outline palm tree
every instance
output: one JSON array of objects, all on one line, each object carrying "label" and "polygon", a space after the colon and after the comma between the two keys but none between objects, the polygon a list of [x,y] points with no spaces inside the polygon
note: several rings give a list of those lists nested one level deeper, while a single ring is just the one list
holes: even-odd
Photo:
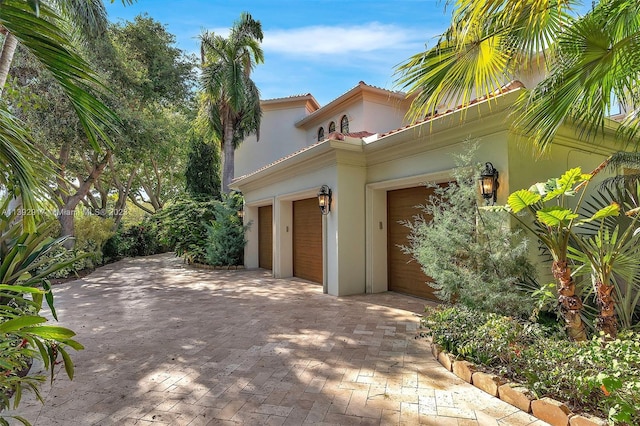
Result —
[{"label": "palm tree", "polygon": [[637,144],[640,130],[640,104],[637,100],[640,59],[637,54],[640,47],[640,3],[634,0],[600,0],[585,16],[578,16],[572,9],[580,3],[575,0],[555,0],[548,2],[529,0],[449,0],[455,9],[451,26],[439,39],[433,48],[415,55],[397,68],[398,83],[410,92],[418,94],[412,106],[412,116],[418,117],[435,109],[439,104],[452,102],[467,104],[474,92],[477,96],[489,95],[517,76],[528,67],[546,67],[547,76],[538,86],[522,96],[514,112],[516,128],[520,128],[529,140],[542,150],[548,147],[559,127],[569,121],[577,125],[583,134],[593,137],[604,128],[605,118],[616,110],[619,102],[627,109],[628,114],[619,131],[627,140]]},{"label": "palm tree", "polygon": [[[513,110],[514,126],[541,151],[549,147],[558,129],[565,123],[575,124],[583,135],[593,138],[604,130],[606,117],[612,114],[619,101],[629,113],[618,130],[620,135],[637,147],[640,128],[640,114],[638,98],[638,79],[640,75],[640,4],[635,0],[600,0],[585,16],[578,16],[572,9],[580,3],[575,0],[554,0],[547,2],[532,0],[448,0],[455,7],[451,26],[439,39],[433,48],[415,55],[397,68],[398,83],[416,96],[410,113],[415,119],[431,112],[443,103],[468,104],[472,96],[489,96],[530,67],[542,67],[547,75],[536,87],[522,95]],[[581,303],[576,297],[570,268],[567,262],[568,237],[573,221],[563,223],[556,234],[563,238],[543,241],[551,251],[555,250],[553,272],[559,286],[559,301],[572,338],[579,340],[585,337],[579,314]]]},{"label": "palm tree", "polygon": [[[107,128],[116,131],[119,121],[115,114],[94,96],[91,92],[105,89],[88,64],[74,50],[73,43],[62,28],[64,21],[56,12],[44,3],[22,0],[4,0],[0,9],[0,24],[9,33],[50,72],[71,102],[92,146],[99,150],[101,141],[108,144]],[[25,212],[36,212],[38,191],[46,187],[45,183],[51,172],[50,164],[37,154],[29,134],[4,106],[0,106],[0,156],[3,160],[0,169],[0,182],[20,196]],[[33,232],[35,228],[35,217],[31,213],[22,216],[26,232]]]},{"label": "palm tree", "polygon": [[258,88],[250,77],[253,67],[265,60],[260,44],[263,38],[261,23],[253,19],[250,14],[244,12],[232,28],[228,38],[205,31],[201,36],[202,74],[201,78],[202,86],[200,118],[220,142],[223,155],[223,168],[222,189],[223,193],[229,193],[229,185],[234,176],[234,150],[244,138],[250,134],[259,132],[261,114]]}]

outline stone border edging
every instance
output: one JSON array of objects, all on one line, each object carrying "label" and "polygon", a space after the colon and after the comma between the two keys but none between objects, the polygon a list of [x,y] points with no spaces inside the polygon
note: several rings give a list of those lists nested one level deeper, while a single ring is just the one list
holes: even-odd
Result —
[{"label": "stone border edging", "polygon": [[598,417],[582,414],[575,414],[563,403],[547,397],[536,399],[531,391],[520,384],[508,382],[500,376],[478,371],[475,365],[467,361],[459,360],[454,356],[447,352],[439,345],[432,343],[432,353],[442,366],[466,382],[472,384],[477,388],[514,406],[553,426],[607,426],[608,422]]}]

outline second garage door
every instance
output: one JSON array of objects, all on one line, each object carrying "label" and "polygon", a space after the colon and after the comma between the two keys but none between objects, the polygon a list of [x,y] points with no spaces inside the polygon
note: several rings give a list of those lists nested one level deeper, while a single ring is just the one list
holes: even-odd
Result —
[{"label": "second garage door", "polygon": [[425,275],[420,266],[410,255],[404,254],[398,245],[408,245],[409,228],[398,222],[412,219],[412,217],[422,212],[416,206],[425,203],[429,196],[433,194],[433,189],[422,186],[417,187],[388,191],[387,196],[388,223],[387,230],[388,286],[389,290],[395,291],[433,300],[438,300],[432,287],[426,284],[432,280]]},{"label": "second garage door", "polygon": [[318,206],[318,200],[315,198],[306,199],[293,202],[293,275],[300,278],[319,283],[323,282],[322,228],[322,216]]}]

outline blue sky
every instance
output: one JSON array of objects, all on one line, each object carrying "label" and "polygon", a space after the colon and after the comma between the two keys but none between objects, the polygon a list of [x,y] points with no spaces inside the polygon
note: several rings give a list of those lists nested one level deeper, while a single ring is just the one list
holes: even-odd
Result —
[{"label": "blue sky", "polygon": [[243,10],[251,13],[255,19],[261,21],[264,33],[263,47],[265,54],[265,63],[257,67],[253,77],[264,99],[310,93],[323,105],[355,86],[361,80],[369,84],[390,89],[394,88],[394,66],[425,48],[425,44],[434,45],[434,38],[445,29],[449,22],[450,13],[445,13],[444,2],[439,0],[256,0],[252,1],[206,0],[139,0],[132,6],[123,6],[120,0],[106,3],[110,20],[116,22],[121,19],[131,20],[138,14],[147,13],[156,20],[166,25],[167,29],[176,36],[178,47],[192,54],[199,51],[198,35],[204,30],[226,33]]}]

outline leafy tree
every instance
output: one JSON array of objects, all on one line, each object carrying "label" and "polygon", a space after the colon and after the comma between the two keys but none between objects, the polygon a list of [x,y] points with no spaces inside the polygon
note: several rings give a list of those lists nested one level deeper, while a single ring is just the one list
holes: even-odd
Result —
[{"label": "leafy tree", "polygon": [[[74,211],[81,202],[103,218],[113,213],[116,227],[124,212],[127,199],[131,199],[140,207],[150,212],[161,209],[166,200],[176,197],[183,186],[183,171],[186,154],[186,143],[182,142],[190,125],[190,89],[194,79],[192,70],[196,61],[171,46],[175,39],[162,26],[149,18],[138,17],[135,22],[110,26],[107,34],[93,41],[92,60],[102,67],[103,79],[110,82],[112,92],[104,99],[117,110],[125,125],[120,132],[112,133],[112,145],[103,153],[96,152],[82,132],[71,105],[63,99],[61,90],[55,85],[50,74],[40,68],[30,55],[22,55],[13,67],[14,83],[9,93],[15,109],[34,131],[38,150],[54,163],[60,175],[50,183],[56,190],[56,199],[63,235],[74,235]],[[117,193],[115,202],[110,202],[110,194]]]},{"label": "leafy tree", "polygon": [[234,150],[245,137],[259,131],[261,115],[259,93],[258,88],[250,78],[254,65],[264,62],[264,56],[260,44],[263,38],[261,23],[253,19],[246,11],[232,27],[228,39],[213,33],[205,32],[201,35],[202,69],[201,81],[202,93],[200,112],[200,119],[220,143],[223,155],[222,192],[228,193],[230,183],[234,176]]},{"label": "leafy tree", "polygon": [[434,188],[434,194],[422,206],[422,215],[418,215],[411,221],[405,223],[411,230],[408,246],[403,247],[404,252],[411,255],[421,266],[426,275],[434,279],[430,285],[436,289],[436,294],[441,300],[451,303],[460,303],[469,307],[511,316],[528,317],[534,309],[533,300],[526,290],[535,287],[535,269],[527,257],[527,241],[519,231],[513,231],[505,226],[506,218],[478,209],[477,200],[477,183],[478,167],[473,166],[471,159],[475,148],[470,146],[469,153],[456,158],[457,166],[453,174],[454,181],[444,185],[429,185]]},{"label": "leafy tree", "polygon": [[113,95],[110,101],[127,126],[120,136],[121,148],[114,154],[109,171],[100,182],[100,204],[92,202],[97,207],[105,203],[105,197],[112,189],[118,193],[113,212],[118,224],[128,198],[138,207],[149,213],[160,210],[168,200],[177,197],[184,186],[184,171],[187,149],[187,135],[195,109],[192,90],[195,80],[195,57],[187,55],[175,46],[175,36],[167,31],[165,26],[145,15],[135,17],[134,21],[110,25],[107,38],[98,42],[92,54],[93,60],[100,66],[113,89]]},{"label": "leafy tree", "polygon": [[186,191],[193,197],[199,197],[220,198],[219,154],[217,147],[194,136],[191,141],[185,173],[186,181]]},{"label": "leafy tree", "polygon": [[[106,10],[102,1],[72,0],[51,0],[42,2],[50,7],[69,24],[65,26],[65,30],[69,30],[71,38],[78,40],[83,43],[87,43],[94,37],[98,36],[105,31],[107,24]],[[4,88],[18,43],[18,39],[6,28],[2,27],[2,34],[5,36],[0,55],[0,95]],[[40,5],[40,0],[31,2],[36,13],[39,13]],[[131,0],[123,0],[123,4],[131,4]]]},{"label": "leafy tree", "polygon": [[[76,208],[87,195],[110,161],[114,144],[102,153],[96,152],[83,131],[71,104],[63,95],[62,89],[55,82],[51,74],[40,66],[31,55],[23,51],[14,62],[11,73],[12,77],[11,84],[7,87],[6,98],[12,106],[17,116],[31,127],[35,147],[53,166],[55,170],[49,178],[49,185],[53,190],[52,200],[56,208],[56,216],[60,223],[62,235],[74,236],[74,220]],[[73,240],[67,240],[64,246],[70,249],[73,245]]]},{"label": "leafy tree", "polygon": [[546,78],[519,100],[515,114],[515,127],[521,129],[526,137],[541,149],[546,149],[562,124],[568,122],[576,124],[582,133],[592,137],[604,129],[606,117],[616,110],[619,101],[629,113],[618,131],[629,141],[637,145],[640,126],[638,94],[638,75],[640,71],[640,58],[637,54],[640,41],[640,4],[634,0],[600,0],[583,16],[577,16],[572,10],[579,2],[572,0],[557,0],[541,2],[532,0],[449,0],[454,9],[451,25],[432,48],[415,55],[397,68],[398,83],[416,95],[412,108],[412,116],[417,117],[433,111],[440,105],[453,102],[467,104],[472,96],[490,95],[522,72],[539,66],[547,72]]},{"label": "leafy tree", "polygon": [[[78,55],[71,40],[63,29],[64,22],[56,12],[43,3],[14,0],[3,1],[0,11],[0,23],[26,50],[50,72],[52,77],[59,85],[78,117],[80,125],[92,146],[99,148],[98,139],[110,143],[105,129],[115,129],[118,120],[114,113],[89,92],[89,88],[100,90],[104,88],[98,77],[91,69],[87,62]],[[50,165],[39,160],[29,135],[13,117],[6,106],[2,106],[0,116],[0,154],[3,158],[1,173],[3,183],[22,198],[22,203],[27,211],[36,210],[36,192],[45,186],[51,170]],[[35,218],[31,215],[23,215],[26,233],[35,230]],[[35,164],[41,165],[36,170]]]}]

